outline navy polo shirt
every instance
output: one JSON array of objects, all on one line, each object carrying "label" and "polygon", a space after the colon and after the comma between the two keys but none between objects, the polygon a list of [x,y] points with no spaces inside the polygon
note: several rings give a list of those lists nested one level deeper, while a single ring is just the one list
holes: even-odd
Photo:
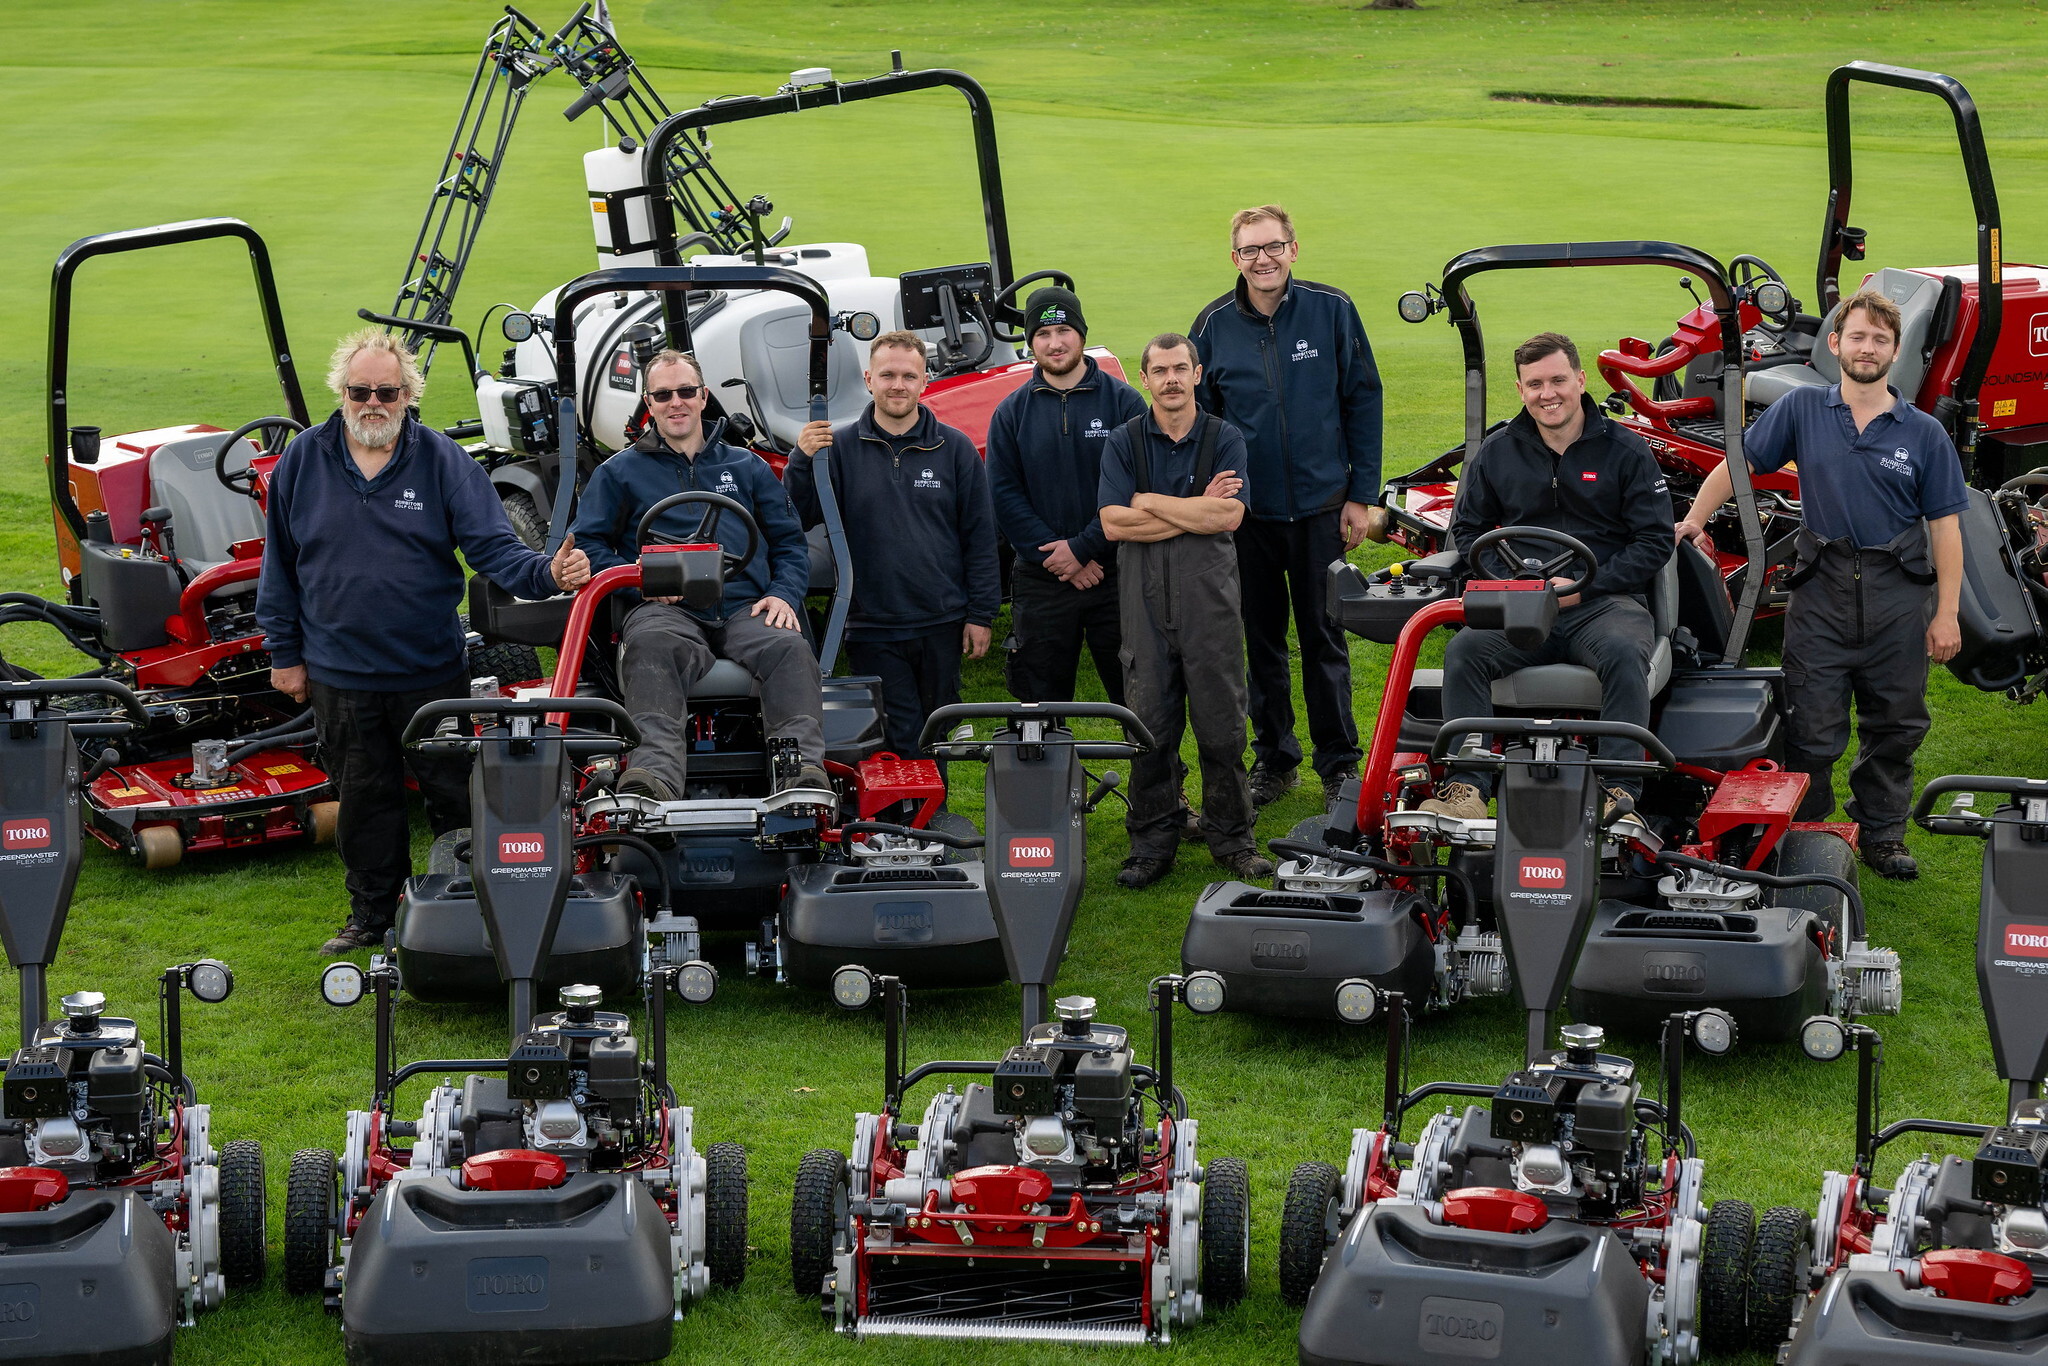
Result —
[{"label": "navy polo shirt", "polygon": [[1967,507],[1966,487],[1957,453],[1946,431],[1932,416],[1906,402],[1892,389],[1893,406],[1858,432],[1850,409],[1837,385],[1795,389],[1771,404],[1743,436],[1744,452],[1754,471],[1769,473],[1797,459],[1803,521],[1816,535],[1828,541],[1846,539],[1859,549],[1885,547],[1916,522],[1958,514]]},{"label": "navy polo shirt", "polygon": [[[1132,424],[1120,425],[1104,443],[1096,506],[1129,506],[1137,490],[1134,459],[1145,458],[1152,491],[1171,497],[1200,497],[1204,489],[1193,487],[1203,420],[1198,420],[1181,441],[1171,440],[1160,428],[1156,417],[1149,410]],[[1219,420],[1212,474],[1232,471],[1245,482],[1234,498],[1248,505],[1249,482],[1246,478],[1247,448],[1242,434],[1231,423]],[[1134,441],[1133,425],[1139,439]]]}]

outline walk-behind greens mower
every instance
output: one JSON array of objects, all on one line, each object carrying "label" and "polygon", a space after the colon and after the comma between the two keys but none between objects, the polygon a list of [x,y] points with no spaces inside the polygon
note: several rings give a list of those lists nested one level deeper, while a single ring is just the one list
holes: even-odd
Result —
[{"label": "walk-behind greens mower", "polygon": [[[1956,443],[1976,492],[1964,517],[1967,564],[1960,611],[1964,645],[1948,666],[1965,684],[2029,699],[2048,684],[2048,638],[2039,621],[2048,592],[2033,533],[2010,547],[2031,562],[2013,565],[1986,493],[2048,462],[2048,393],[2039,382],[2048,268],[2002,260],[2001,219],[1986,143],[1975,103],[1961,83],[1946,75],[1858,61],[1834,69],[1824,92],[1829,176],[1815,287],[1821,314],[1806,313],[1779,272],[1756,255],[1738,255],[1728,264],[1729,289],[1700,301],[1659,344],[1630,336],[1597,356],[1597,369],[1612,390],[1606,404],[1621,425],[1641,436],[1656,455],[1682,512],[1703,479],[1739,446],[1740,427],[1789,391],[1838,383],[1840,370],[1826,344],[1842,302],[1860,283],[1879,289],[1901,307],[1900,354],[1886,382],[1942,423]],[[1953,115],[1976,229],[1975,262],[1965,265],[1877,269],[1844,287],[1842,265],[1866,258],[1866,232],[1848,224],[1854,176],[1849,93],[1857,83],[1931,95]],[[1800,515],[1798,473],[1789,468],[1754,478],[1754,506],[1726,510],[1710,523],[1719,569],[1750,612],[1781,607]],[[1373,534],[1430,556],[1446,547],[1459,466],[1489,430],[1483,405],[1469,406],[1463,444],[1387,483]],[[1449,278],[1441,286],[1403,296],[1400,316],[1416,323],[1448,308],[1460,330],[1468,377],[1485,378],[1479,334],[1456,307]],[[1738,390],[1725,377],[1731,367],[1744,375]],[[1729,317],[1739,335],[1729,346]]]},{"label": "walk-behind greens mower", "polygon": [[[2048,1269],[2048,1192],[2042,1177],[2048,1150],[2048,1105],[2040,1094],[2048,1070],[2048,1016],[2039,995],[2048,959],[2048,780],[1952,774],[1926,784],[1913,816],[1929,832],[1985,839],[1977,936],[1977,977],[1997,1072],[2009,1084],[2005,1116],[1993,1124],[1908,1118],[1882,1125],[1878,1105],[1883,1043],[1875,1032],[1822,1017],[1810,1022],[1801,1040],[1809,1055],[1826,1062],[1854,1050],[1859,1063],[1856,1153],[1851,1172],[1827,1172],[1809,1239],[1803,1211],[1786,1210],[1782,1217],[1791,1236],[1775,1264],[1759,1268],[1773,1310],[1754,1343],[1766,1351],[1791,1338],[1779,1359],[1793,1366],[1895,1366],[1953,1362],[1958,1366],[2037,1359],[2048,1351],[2048,1292],[2036,1288],[2036,1276]],[[1888,1190],[1873,1186],[1879,1150],[1909,1134],[1975,1140],[1972,1157],[1921,1155],[1908,1163]],[[1976,792],[2004,798],[1988,815],[1974,809]]]},{"label": "walk-behind greens mower", "polygon": [[[1599,677],[1570,663],[1524,668],[1492,684],[1494,714],[1444,727],[1441,672],[1416,668],[1424,637],[1442,625],[1501,630],[1526,649],[1548,638],[1562,597],[1586,591],[1598,563],[1576,539],[1544,528],[1510,527],[1487,532],[1466,549],[1367,574],[1341,560],[1331,565],[1330,612],[1349,632],[1396,647],[1359,789],[1281,844],[1275,893],[1232,882],[1209,888],[1195,909],[1182,950],[1185,970],[1216,973],[1229,1008],[1342,1017],[1356,981],[1402,993],[1413,1009],[1503,987],[1501,909],[1529,896],[1592,911],[1589,936],[1566,964],[1574,1015],[1603,1023],[1652,1025],[1676,1008],[1725,1007],[1754,1037],[1791,1038],[1807,1014],[1895,1014],[1901,998],[1897,955],[1867,945],[1855,886],[1854,825],[1793,821],[1808,778],[1780,770],[1781,672],[1742,664],[1755,594],[1736,609],[1709,559],[1681,544],[1651,590],[1653,727],[1627,735],[1651,754],[1636,811],[1603,824],[1589,741],[1623,733],[1602,720]],[[1711,257],[1670,243],[1640,242],[1503,247],[1465,253],[1446,268],[1444,297],[1479,367],[1468,389],[1467,422],[1475,438],[1483,426],[1484,353],[1465,279],[1484,270],[1599,265],[1674,265],[1698,276],[1720,308],[1724,353],[1733,362],[1741,346],[1731,286]],[[1496,818],[1464,821],[1419,808],[1456,770],[1506,764]],[[1737,459],[1736,502],[1747,510],[1755,499]],[[1742,370],[1732,363],[1721,372],[1738,404]],[[1763,563],[1759,535],[1749,541],[1753,564]]]},{"label": "walk-behind greens mower", "polygon": [[135,1020],[107,1015],[104,994],[82,989],[61,998],[62,1019],[47,1020],[47,971],[56,960],[83,854],[80,744],[121,737],[148,727],[150,718],[136,694],[110,679],[0,682],[0,922],[9,961],[19,975],[20,1048],[6,1061],[0,1113],[0,1360],[63,1366],[152,1366],[172,1360],[175,1329],[221,1303],[228,1287],[259,1284],[265,1269],[264,1169],[260,1144],[244,1140],[213,1146],[209,1111],[183,1070],[181,994],[219,1003],[233,990],[228,967],[208,958],[171,967],[160,978],[161,1056],[149,1052]]},{"label": "walk-behind greens mower", "polygon": [[[690,1109],[678,1106],[667,1076],[666,992],[708,1000],[716,980],[704,964],[666,965],[647,975],[645,1001],[652,1056],[644,1060],[625,1014],[600,1009],[603,992],[580,982],[559,990],[560,1011],[535,1012],[575,872],[568,807],[559,799],[537,803],[519,771],[537,768],[567,786],[578,759],[624,749],[638,737],[622,708],[596,698],[432,702],[407,727],[407,743],[476,749],[472,875],[509,1001],[510,1042],[505,1057],[393,1064],[394,968],[335,962],[322,974],[322,997],[338,1006],[375,994],[376,1074],[370,1109],[349,1113],[345,1148],[295,1153],[287,1190],[285,1269],[288,1291],[320,1294],[340,1313],[350,1363],[482,1362],[584,1363],[658,1360],[668,1354],[674,1318],[712,1287],[738,1285],[746,1267],[746,1169],[744,1149],[728,1142],[697,1152]],[[439,1077],[415,1120],[397,1120],[396,1090],[414,1077]],[[575,731],[547,716],[596,718],[612,733]],[[464,716],[481,722],[474,736],[462,733]]]}]

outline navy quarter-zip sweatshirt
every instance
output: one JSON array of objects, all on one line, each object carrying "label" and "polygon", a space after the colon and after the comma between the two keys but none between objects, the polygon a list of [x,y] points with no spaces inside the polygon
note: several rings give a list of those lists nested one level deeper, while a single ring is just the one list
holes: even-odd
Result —
[{"label": "navy quarter-zip sweatshirt", "polygon": [[[847,534],[853,571],[853,591],[847,629],[848,640],[885,641],[912,639],[952,622],[991,625],[1001,600],[994,520],[982,460],[971,440],[920,405],[918,424],[900,437],[879,430],[871,402],[858,419],[835,430],[831,452],[834,486]],[[805,527],[821,521],[810,456],[793,454],[783,477]]]},{"label": "navy quarter-zip sweatshirt", "polygon": [[1339,509],[1345,501],[1374,503],[1381,493],[1382,391],[1374,358],[1356,307],[1341,289],[1311,281],[1292,278],[1275,314],[1268,319],[1252,305],[1242,276],[1232,291],[1204,307],[1189,330],[1204,372],[1197,396],[1203,408],[1240,428],[1249,450],[1250,517],[1293,522]]},{"label": "navy quarter-zip sweatshirt", "polygon": [[1046,556],[1038,546],[1065,539],[1077,560],[1113,566],[1116,547],[1102,532],[1094,495],[1100,478],[1103,451],[1112,432],[1146,410],[1144,401],[1130,384],[1103,372],[1093,357],[1084,357],[1085,375],[1071,388],[1062,390],[1045,381],[1041,369],[995,408],[987,434],[987,471],[997,526],[1021,560],[1041,566]]},{"label": "navy quarter-zip sweatshirt", "polygon": [[558,593],[547,556],[528,549],[515,535],[486,471],[452,439],[407,418],[392,458],[374,479],[364,480],[348,452],[343,419],[339,412],[295,438],[275,467],[268,490],[265,545],[255,613],[274,667],[304,666],[313,680],[338,689],[391,692],[431,687],[464,676],[467,666],[459,611],[466,583],[458,549],[470,567],[523,599],[541,599]]},{"label": "navy quarter-zip sweatshirt", "polygon": [[[664,497],[692,490],[723,494],[750,510],[762,535],[750,564],[740,571],[728,573],[724,593],[716,612],[691,614],[714,624],[749,612],[754,603],[771,594],[801,613],[809,574],[808,544],[786,491],[769,466],[756,454],[721,441],[714,430],[694,461],[669,447],[651,425],[636,443],[606,459],[591,476],[579,498],[573,529],[577,546],[587,552],[593,572],[635,561],[639,548],[632,542],[644,513]],[[684,504],[666,511],[650,531],[651,544],[695,543],[696,530],[711,508],[702,504]],[[738,519],[728,514],[708,524],[708,535],[733,554],[745,550],[746,534]]]}]

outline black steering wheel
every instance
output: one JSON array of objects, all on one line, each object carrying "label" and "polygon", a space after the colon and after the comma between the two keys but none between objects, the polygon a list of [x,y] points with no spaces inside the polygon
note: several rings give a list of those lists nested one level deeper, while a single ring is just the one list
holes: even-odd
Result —
[{"label": "black steering wheel", "polygon": [[[1767,262],[1755,255],[1741,253],[1730,260],[1729,269],[1731,283],[1738,297],[1753,303],[1772,325],[1772,330],[1779,330],[1789,324],[1796,310],[1796,302],[1782,276]],[[1765,308],[1757,294],[1763,283],[1775,283],[1784,294],[1785,304],[1778,309]]]},{"label": "black steering wheel", "polygon": [[711,529],[725,512],[731,512],[740,518],[747,535],[745,552],[737,554],[729,550],[721,550],[725,570],[728,574],[740,572],[755,559],[761,537],[758,525],[751,513],[744,505],[725,495],[709,491],[691,490],[666,496],[649,508],[641,519],[636,532],[635,545],[644,548],[648,543],[648,535],[655,521],[668,510],[688,504],[708,505],[689,536],[699,540],[711,540]]},{"label": "black steering wheel", "polygon": [[990,307],[992,329],[999,340],[1014,343],[1024,340],[1024,331],[1020,328],[1008,328],[999,320],[1004,309],[1019,310],[1021,306],[1014,301],[1024,286],[1041,281],[1050,281],[1070,291],[1074,289],[1074,280],[1067,273],[1055,269],[1033,272],[1010,283],[994,296]]},{"label": "black steering wheel", "polygon": [[[1560,599],[1582,594],[1594,579],[1599,563],[1591,550],[1577,539],[1552,529],[1530,526],[1508,526],[1487,531],[1476,538],[1466,555],[1475,572],[1497,579],[1549,581],[1571,568],[1583,571],[1556,590]],[[1528,542],[1555,551],[1548,559],[1525,553]]]},{"label": "black steering wheel", "polygon": [[225,437],[215,452],[213,464],[217,482],[230,491],[254,499],[258,497],[255,487],[256,475],[251,466],[230,473],[226,467],[227,458],[236,445],[247,436],[260,432],[265,433],[259,445],[259,453],[269,448],[269,432],[274,431],[284,434],[285,439],[306,429],[303,424],[290,417],[271,415],[246,423]]}]

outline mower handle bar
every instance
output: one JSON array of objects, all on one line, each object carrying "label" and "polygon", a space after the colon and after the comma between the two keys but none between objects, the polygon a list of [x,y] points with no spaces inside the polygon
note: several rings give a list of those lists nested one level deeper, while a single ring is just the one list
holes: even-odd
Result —
[{"label": "mower handle bar", "polygon": [[861,820],[847,823],[840,828],[842,833],[848,835],[870,833],[892,835],[930,841],[953,849],[966,850],[982,849],[986,842],[981,836],[963,836],[928,828],[918,828],[883,822]]},{"label": "mower handle bar", "polygon": [[[543,717],[552,714],[593,716],[609,720],[620,729],[616,740],[621,748],[637,747],[641,742],[640,731],[622,705],[609,699],[569,697],[518,698],[466,698],[434,700],[426,703],[412,717],[401,737],[401,745],[411,745],[430,738],[429,732],[444,718],[486,715],[509,718],[519,716]],[[464,743],[481,737],[462,736]]]},{"label": "mower handle bar", "polygon": [[1826,887],[1843,896],[1851,912],[1851,940],[1860,942],[1866,935],[1865,907],[1858,888],[1847,880],[1820,873],[1784,875],[1770,874],[1685,855],[1674,850],[1661,850],[1651,861],[1661,866],[1687,869],[1772,889],[1787,889],[1808,886]]},{"label": "mower handle bar", "polygon": [[[1065,701],[1034,703],[955,703],[939,708],[929,715],[919,739],[919,751],[963,758],[976,758],[967,749],[985,749],[992,744],[1014,744],[1022,742],[977,741],[943,745],[936,742],[955,722],[982,719],[1006,719],[1018,724],[1032,719],[1054,723],[1067,719],[1104,719],[1119,722],[1128,738],[1121,742],[1071,742],[1081,758],[1128,758],[1157,748],[1156,741],[1144,723],[1130,709],[1111,703]],[[1040,743],[1057,743],[1049,739]]]},{"label": "mower handle bar", "polygon": [[[1606,772],[1648,772],[1675,769],[1679,761],[1659,738],[1642,726],[1614,721],[1568,721],[1545,718],[1470,717],[1447,721],[1441,726],[1430,753],[1431,760],[1443,761],[1450,757],[1451,744],[1461,735],[1472,734],[1505,736],[1606,737],[1628,739],[1641,745],[1653,758],[1645,761],[1591,758],[1592,767]],[[1456,766],[1501,768],[1510,762],[1503,755],[1453,757]]]},{"label": "mower handle bar", "polygon": [[1959,792],[1982,792],[2014,797],[2033,797],[2048,799],[2048,780],[2001,776],[1959,775],[1938,776],[1926,785],[1912,811],[1912,819],[1930,832],[1983,837],[1991,834],[1992,816],[1986,813],[1954,814],[1933,812],[1936,797]]},{"label": "mower handle bar", "polygon": [[40,700],[66,696],[99,696],[112,698],[126,719],[108,719],[107,713],[82,713],[76,721],[65,713],[35,717],[38,722],[49,721],[68,725],[75,734],[86,736],[116,736],[147,727],[150,719],[138,697],[127,686],[110,679],[34,679],[0,684],[0,704],[23,698]]}]

